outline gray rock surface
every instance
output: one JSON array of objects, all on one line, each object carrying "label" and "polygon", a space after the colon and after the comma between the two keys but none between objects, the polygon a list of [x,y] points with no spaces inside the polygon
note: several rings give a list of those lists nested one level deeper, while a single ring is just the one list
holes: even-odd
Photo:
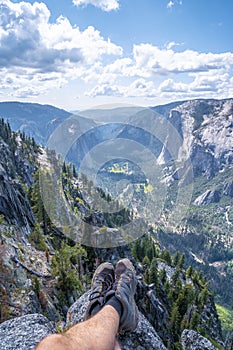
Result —
[{"label": "gray rock surface", "polygon": [[[126,334],[119,337],[119,341],[123,350],[133,350],[131,349],[140,350],[149,350],[154,349],[161,350],[165,350],[167,349],[164,345],[162,341],[152,326],[146,318],[139,312],[139,322],[137,327],[135,331],[131,333]],[[88,303],[89,292],[87,292],[72,305],[68,312],[66,326],[72,325],[82,321],[83,320],[83,316],[87,307]]]},{"label": "gray rock surface", "polygon": [[29,232],[30,230],[30,225],[34,224],[35,220],[27,198],[23,190],[21,185],[15,180],[10,179],[6,172],[2,169],[0,173],[0,213],[3,214],[6,219],[9,223],[17,225],[26,227]]},{"label": "gray rock surface", "polygon": [[233,197],[233,181],[230,182],[224,185],[223,192],[224,195],[228,196]]},{"label": "gray rock surface", "polygon": [[56,331],[55,325],[42,315],[38,314],[32,314],[19,317],[15,318],[0,324],[0,346],[1,350],[34,350],[36,345],[44,338],[50,334],[55,333]]},{"label": "gray rock surface", "polygon": [[[27,316],[18,317],[8,321],[6,321],[0,325],[0,338],[1,350],[33,350],[38,343],[49,334],[56,333],[55,325],[45,317],[39,314],[25,315]],[[119,341],[123,350],[147,350],[151,349],[164,350],[168,349],[163,344],[161,340],[147,319],[139,312],[139,321],[137,329],[134,332],[119,336]],[[70,326],[82,321],[88,302],[89,291],[87,292],[72,305],[67,314],[67,322],[66,326]]]},{"label": "gray rock surface", "polygon": [[184,330],[181,337],[181,341],[183,349],[184,350],[217,350],[217,348],[213,346],[213,344],[207,339],[202,336],[197,332],[192,330]]},{"label": "gray rock surface", "polygon": [[[3,322],[0,326],[0,338],[1,350],[34,350],[37,344],[44,338],[50,334],[56,333],[56,329],[55,324],[42,315],[38,314],[31,314],[15,318],[11,320]],[[119,340],[122,350],[149,350],[153,349],[160,350],[167,350],[162,341],[148,320],[139,312],[139,324],[134,332],[119,336]],[[181,341],[183,350],[217,350],[209,340],[205,338],[195,331],[191,330],[184,330],[182,334]],[[90,291],[88,291],[71,306],[67,314],[67,318],[65,326],[69,327],[82,321],[88,303],[88,299]]]},{"label": "gray rock surface", "polygon": [[200,206],[203,205],[207,205],[212,203],[216,203],[220,201],[219,191],[215,190],[207,190],[207,191],[203,193],[203,194],[196,198],[195,202],[194,200],[194,205]]},{"label": "gray rock surface", "polygon": [[31,185],[32,181],[32,175],[34,171],[34,167],[33,163],[29,163],[28,160],[24,159],[24,155],[17,154],[17,149],[14,154],[8,145],[0,137],[0,214],[3,214],[5,219],[8,224],[12,224],[19,227],[24,227],[25,232],[30,233],[30,227],[34,225],[35,220],[34,215],[29,203],[28,199],[18,178],[22,179],[23,183]]}]

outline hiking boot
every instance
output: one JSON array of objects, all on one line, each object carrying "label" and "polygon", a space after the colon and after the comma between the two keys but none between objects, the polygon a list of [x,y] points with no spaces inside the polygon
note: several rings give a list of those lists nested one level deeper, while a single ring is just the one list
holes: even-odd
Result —
[{"label": "hiking boot", "polygon": [[101,310],[104,305],[105,301],[105,297],[106,293],[110,290],[114,281],[114,267],[111,263],[107,262],[105,262],[98,266],[93,276],[92,281],[91,287],[92,291],[89,297],[89,303],[84,317],[84,321],[91,317],[95,315],[97,312]]},{"label": "hiking boot", "polygon": [[135,270],[132,264],[129,260],[125,258],[119,261],[116,266],[115,271],[115,281],[111,291],[108,294],[106,298],[114,293],[115,297],[119,300],[122,306],[122,313],[120,319],[119,331],[132,331],[136,329],[138,321],[138,312],[136,304],[134,299],[134,295],[136,291],[137,280]]}]

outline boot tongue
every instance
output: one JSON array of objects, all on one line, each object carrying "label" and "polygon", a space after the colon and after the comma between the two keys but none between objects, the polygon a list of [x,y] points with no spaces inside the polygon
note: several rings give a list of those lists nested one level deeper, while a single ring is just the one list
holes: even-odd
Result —
[{"label": "boot tongue", "polygon": [[117,276],[121,274],[125,271],[125,265],[123,263],[119,263],[115,272],[115,273]]},{"label": "boot tongue", "polygon": [[116,290],[112,289],[108,291],[105,296],[105,303],[113,296],[115,295],[115,291]]}]

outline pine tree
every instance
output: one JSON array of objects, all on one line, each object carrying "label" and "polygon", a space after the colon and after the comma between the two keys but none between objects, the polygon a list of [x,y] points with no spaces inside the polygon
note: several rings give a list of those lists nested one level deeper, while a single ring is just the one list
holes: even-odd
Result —
[{"label": "pine tree", "polygon": [[174,306],[176,307],[173,307],[170,319],[171,328],[174,338],[175,342],[178,341],[179,341],[180,329],[181,320],[181,316],[178,309],[178,306]]},{"label": "pine tree", "polygon": [[169,266],[172,266],[172,261],[170,253],[168,250],[163,250],[160,256],[160,258],[164,260]]},{"label": "pine tree", "polygon": [[166,271],[165,268],[162,268],[159,273],[159,277],[163,285],[164,283],[165,285],[165,283],[167,279]]},{"label": "pine tree", "polygon": [[75,166],[73,164],[73,177],[77,178],[77,175]]},{"label": "pine tree", "polygon": [[137,239],[139,240],[136,240],[132,248],[132,253],[135,259],[139,261],[142,261],[143,257],[143,253],[141,245],[141,240]]},{"label": "pine tree", "polygon": [[178,263],[178,267],[179,269],[183,269],[185,260],[185,254],[182,254],[179,259]]},{"label": "pine tree", "polygon": [[142,265],[145,266],[147,269],[150,265],[150,261],[148,257],[149,256],[146,256],[143,258]]},{"label": "pine tree", "polygon": [[152,283],[154,283],[156,287],[158,283],[158,266],[156,258],[153,258],[150,266],[149,275],[149,281],[150,285]]},{"label": "pine tree", "polygon": [[41,231],[39,222],[38,224],[37,222],[34,227],[34,228],[33,232],[29,235],[29,242],[33,245],[39,250],[44,251],[46,251],[47,247],[46,242],[45,244],[44,238]]},{"label": "pine tree", "polygon": [[209,291],[206,287],[204,288],[203,288],[200,294],[200,302],[202,305],[202,306],[206,304],[208,300],[209,296]]},{"label": "pine tree", "polygon": [[64,175],[67,171],[66,164],[67,163],[63,162],[62,168],[62,172]]},{"label": "pine tree", "polygon": [[195,311],[191,318],[190,323],[190,324],[189,328],[195,330],[197,330],[199,324],[200,316],[198,313],[198,312]]},{"label": "pine tree", "polygon": [[173,259],[173,265],[175,268],[178,264],[180,257],[180,253],[178,252],[177,251],[174,255],[172,261]]},{"label": "pine tree", "polygon": [[[86,257],[86,251],[78,244],[72,247],[68,245],[63,241],[60,250],[56,252],[52,259],[52,275],[58,278],[58,282],[57,287],[62,291],[63,295],[68,296],[70,291],[81,290],[82,286],[81,282],[78,278],[77,270],[74,269],[74,265],[78,265],[81,257]],[[78,270],[81,267],[77,267]]]},{"label": "pine tree", "polygon": [[186,271],[186,276],[190,278],[192,277],[193,269],[193,268],[190,264]]},{"label": "pine tree", "polygon": [[180,276],[180,272],[181,272],[179,268],[177,268],[174,272],[171,279],[173,285],[176,285],[177,281],[178,281]]}]

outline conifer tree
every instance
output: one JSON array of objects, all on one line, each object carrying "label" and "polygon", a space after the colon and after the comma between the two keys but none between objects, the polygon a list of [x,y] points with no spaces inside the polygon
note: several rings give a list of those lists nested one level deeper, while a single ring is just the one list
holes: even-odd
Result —
[{"label": "conifer tree", "polygon": [[173,265],[175,268],[178,264],[180,257],[180,253],[178,252],[177,251],[174,255],[172,261],[173,259]]},{"label": "conifer tree", "polygon": [[193,269],[193,268],[190,264],[186,271],[186,276],[190,278],[192,277]]},{"label": "conifer tree", "polygon": [[[74,265],[79,265],[81,257],[86,257],[86,251],[78,244],[72,247],[68,245],[63,241],[60,250],[56,252],[52,259],[52,275],[58,278],[57,288],[61,290],[62,294],[68,298],[69,292],[76,290],[81,290],[82,286],[81,282],[78,278],[77,270],[74,269]],[[81,267],[77,267],[78,270]]]},{"label": "conifer tree", "polygon": [[163,285],[164,283],[165,285],[165,283],[167,279],[166,271],[165,268],[162,268],[159,273],[159,277]]},{"label": "conifer tree", "polygon": [[150,266],[149,275],[149,283],[154,283],[156,287],[158,283],[158,266],[156,258],[153,258]]},{"label": "conifer tree", "polygon": [[170,267],[172,265],[172,261],[170,253],[168,250],[163,250],[160,256],[162,260],[163,259]]},{"label": "conifer tree", "polygon": [[179,312],[178,306],[174,306],[176,307],[173,307],[170,319],[171,328],[174,338],[175,342],[178,341],[179,341],[180,330],[181,316]]},{"label": "conifer tree", "polygon": [[200,317],[197,311],[195,311],[192,316],[190,321],[190,325],[189,327],[190,329],[197,330],[199,323]]},{"label": "conifer tree", "polygon": [[185,254],[182,254],[179,259],[178,263],[178,267],[179,269],[183,269],[185,260]]}]

